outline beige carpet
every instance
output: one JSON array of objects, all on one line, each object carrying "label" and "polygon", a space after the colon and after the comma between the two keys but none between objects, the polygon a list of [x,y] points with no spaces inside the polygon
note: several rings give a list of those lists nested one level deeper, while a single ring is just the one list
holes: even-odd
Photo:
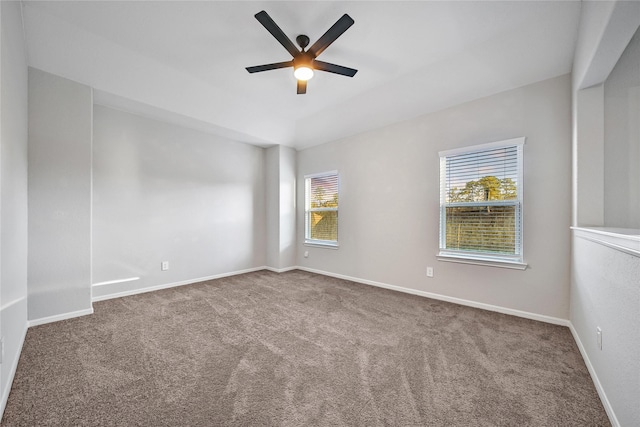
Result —
[{"label": "beige carpet", "polygon": [[29,330],[1,426],[456,426],[601,426],[609,423],[586,367],[567,327],[561,327],[442,302],[299,271],[280,274],[264,271],[96,303],[94,315],[36,327]]}]

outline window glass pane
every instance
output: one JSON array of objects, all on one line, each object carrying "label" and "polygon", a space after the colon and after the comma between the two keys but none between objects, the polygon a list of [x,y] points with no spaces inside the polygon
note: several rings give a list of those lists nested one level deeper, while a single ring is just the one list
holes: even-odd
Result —
[{"label": "window glass pane", "polygon": [[319,208],[325,208],[329,207],[334,208],[338,208],[338,179],[337,175],[327,175],[329,176],[315,177],[311,178],[310,189],[310,209]]},{"label": "window glass pane", "polygon": [[516,254],[516,206],[486,206],[446,207],[446,248],[450,250],[461,250],[488,253]]},{"label": "window glass pane", "polygon": [[498,142],[461,149],[456,149],[440,153],[440,201],[441,205],[440,242],[441,255],[471,257],[475,256],[479,259],[491,259],[522,262],[522,191],[522,148],[525,138],[517,138],[512,140]]},{"label": "window glass pane", "polygon": [[305,178],[305,239],[308,241],[319,241],[320,244],[337,244],[338,236],[338,174],[334,172],[310,176]]},{"label": "window glass pane", "polygon": [[338,211],[312,211],[310,214],[310,238],[313,239],[322,240],[337,241]]},{"label": "window glass pane", "polygon": [[446,158],[446,170],[445,174],[447,203],[468,202],[477,202],[491,200],[513,200],[518,198],[517,190],[518,168],[517,147],[513,146],[478,152],[467,153]]}]

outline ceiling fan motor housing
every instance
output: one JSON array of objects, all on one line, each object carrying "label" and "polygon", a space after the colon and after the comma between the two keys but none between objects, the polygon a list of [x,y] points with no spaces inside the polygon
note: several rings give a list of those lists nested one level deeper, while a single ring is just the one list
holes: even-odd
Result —
[{"label": "ceiling fan motor housing", "polygon": [[313,63],[315,58],[309,53],[307,52],[302,52],[294,58],[293,59],[294,69],[303,66],[305,66],[309,68],[313,68]]},{"label": "ceiling fan motor housing", "polygon": [[309,37],[305,35],[299,35],[296,37],[296,41],[300,47],[304,50],[308,45],[310,41]]},{"label": "ceiling fan motor housing", "polygon": [[310,40],[308,36],[301,34],[296,37],[296,41],[301,48],[300,51],[264,10],[254,16],[265,28],[292,56],[292,60],[257,66],[245,67],[249,73],[253,73],[285,68],[293,66],[295,76],[297,80],[297,94],[306,94],[307,80],[313,77],[313,70],[319,70],[345,76],[353,77],[358,70],[314,59],[320,54],[352,25],[354,21],[349,15],[345,14],[331,27],[307,50]]}]

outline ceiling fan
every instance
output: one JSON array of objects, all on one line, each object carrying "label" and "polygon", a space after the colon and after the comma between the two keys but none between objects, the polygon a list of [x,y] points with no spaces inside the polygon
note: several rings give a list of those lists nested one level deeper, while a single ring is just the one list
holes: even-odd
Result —
[{"label": "ceiling fan", "polygon": [[300,51],[266,12],[262,11],[255,15],[256,19],[269,31],[292,56],[292,60],[288,61],[249,67],[245,67],[249,73],[260,72],[282,68],[293,67],[295,76],[297,80],[297,94],[305,94],[308,80],[313,77],[313,70],[329,72],[350,77],[354,76],[358,70],[317,60],[316,58],[332,43],[355,23],[349,15],[345,14],[306,51],[305,50],[309,43],[309,37],[305,35],[296,36],[296,41],[301,48]]}]

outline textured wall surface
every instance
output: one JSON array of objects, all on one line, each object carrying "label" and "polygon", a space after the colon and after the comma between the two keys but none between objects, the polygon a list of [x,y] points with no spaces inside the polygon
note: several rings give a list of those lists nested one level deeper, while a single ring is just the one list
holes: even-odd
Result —
[{"label": "textured wall surface", "polygon": [[[640,374],[640,336],[638,332],[640,328],[640,288],[639,284],[640,272],[640,257],[631,255],[586,239],[584,231],[575,231],[573,239],[573,264],[571,294],[571,320],[589,360],[601,384],[621,426],[640,425]],[[602,329],[602,351],[598,348],[596,334],[597,326]]]},{"label": "textured wall surface", "polygon": [[0,2],[1,26],[1,57],[0,158],[1,162],[0,171],[1,240],[0,255],[0,334],[4,339],[4,354],[0,371],[0,415],[10,388],[13,371],[17,364],[27,324],[27,133],[28,129],[27,92],[27,66],[20,12],[20,4],[16,2]]},{"label": "textured wall surface", "polygon": [[[627,112],[639,111],[632,103],[638,99],[631,89],[637,80],[638,69],[622,70],[616,66],[640,24],[640,3],[623,1],[599,2],[582,2],[580,31],[578,37],[572,78],[573,118],[573,225],[582,227],[597,226],[598,228],[573,230],[571,268],[571,320],[577,340],[582,346],[583,356],[591,372],[608,414],[614,425],[640,425],[640,414],[637,403],[640,399],[640,367],[637,360],[640,345],[638,337],[640,302],[639,276],[640,260],[632,251],[618,250],[606,244],[620,245],[623,236],[628,248],[637,247],[638,241],[628,237],[634,232],[616,235],[621,230],[602,228],[602,226],[631,227],[624,218],[629,211],[628,199],[620,203],[620,197],[638,197],[631,180],[622,182],[618,173],[637,172],[637,167],[629,169],[627,163],[634,155],[626,156],[617,151],[634,147],[634,141],[624,141],[636,131],[639,119],[626,116]],[[602,329],[602,351],[597,347],[596,326]],[[628,120],[635,128],[619,129]],[[629,107],[625,113],[611,111],[624,107]],[[614,240],[602,233],[612,233]],[[629,53],[638,47],[632,45]],[[619,141],[604,140],[613,137]],[[624,100],[614,95],[624,95]],[[618,118],[614,114],[626,114]]]},{"label": "textured wall surface", "polygon": [[[138,277],[139,280],[94,287],[94,297],[186,281],[264,266],[265,218],[264,149],[246,144],[233,142],[192,130],[100,106],[95,106],[94,123],[93,196],[93,284]],[[169,269],[161,272],[161,264],[169,261]]]},{"label": "textured wall surface", "polygon": [[33,320],[91,309],[91,187],[92,95],[90,87],[29,67],[29,242],[28,261],[29,319]]},{"label": "textured wall surface", "polygon": [[[308,247],[309,258],[304,258],[300,247],[297,255],[298,265],[324,271],[556,318],[567,319],[569,315],[570,191],[571,146],[570,119],[570,77],[566,75],[471,102],[381,129],[298,152],[298,182],[304,175],[337,169],[340,175],[339,250]],[[437,261],[439,222],[439,151],[522,136],[527,137],[524,150],[524,257],[529,266],[525,271],[442,262]],[[298,242],[304,236],[302,211],[298,208]],[[426,278],[426,266],[435,267],[435,278]],[[298,206],[303,206],[304,189],[298,186]]]}]

